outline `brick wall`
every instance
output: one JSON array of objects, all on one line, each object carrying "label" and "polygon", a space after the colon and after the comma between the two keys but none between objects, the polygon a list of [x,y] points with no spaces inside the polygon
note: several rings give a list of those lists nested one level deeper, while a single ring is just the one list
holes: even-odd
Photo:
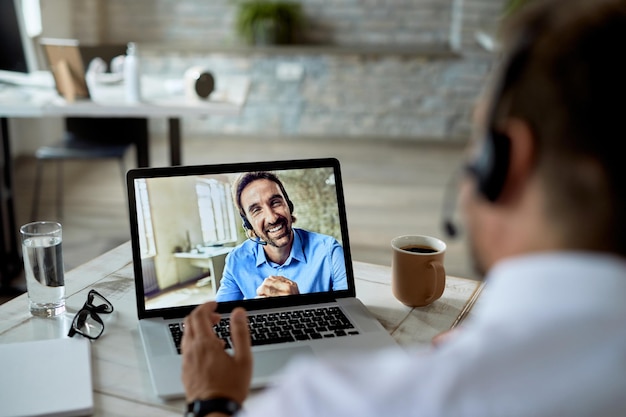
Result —
[{"label": "brick wall", "polygon": [[[235,4],[232,0],[73,0],[75,36],[84,43],[122,43],[133,41],[145,44],[162,44],[158,48],[142,47],[143,71],[179,78],[189,66],[201,64],[212,70],[217,77],[221,74],[246,74],[252,78],[252,86],[247,104],[241,116],[184,120],[185,134],[227,133],[273,135],[314,135],[389,137],[413,140],[463,140],[469,135],[471,107],[493,62],[493,56],[481,48],[475,40],[476,31],[492,29],[502,8],[502,0],[300,0],[308,21],[305,38],[310,42],[338,45],[378,45],[380,53],[345,53],[294,51],[250,54],[246,52],[211,53],[211,45],[234,45],[239,41],[233,27]],[[389,46],[427,45],[445,48],[451,44],[457,47],[458,55],[431,56],[392,53],[386,50]],[[303,76],[296,80],[284,80],[277,76],[277,69],[286,62],[303,68]],[[172,46],[183,43],[195,44],[195,48],[185,51]],[[152,127],[165,130],[164,122]]]},{"label": "brick wall", "polygon": [[[169,41],[183,41],[203,39],[218,43],[238,41],[233,29],[237,1],[225,0],[74,0],[74,20],[78,37],[84,41],[108,41],[115,42],[133,40],[140,42]],[[367,44],[386,44],[445,43],[449,36],[453,2],[461,3],[456,0],[293,0],[300,3],[306,16],[305,39],[310,43]],[[94,13],[98,14],[98,22],[93,22]]]}]

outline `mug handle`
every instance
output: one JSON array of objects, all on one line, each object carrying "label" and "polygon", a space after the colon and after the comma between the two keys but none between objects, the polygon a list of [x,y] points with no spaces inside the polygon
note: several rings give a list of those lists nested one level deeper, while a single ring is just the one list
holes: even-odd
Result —
[{"label": "mug handle", "polygon": [[445,270],[442,263],[437,261],[433,261],[429,262],[429,267],[432,267],[435,271],[435,288],[433,293],[424,303],[429,304],[440,298],[444,291],[445,287],[445,279],[446,275]]}]

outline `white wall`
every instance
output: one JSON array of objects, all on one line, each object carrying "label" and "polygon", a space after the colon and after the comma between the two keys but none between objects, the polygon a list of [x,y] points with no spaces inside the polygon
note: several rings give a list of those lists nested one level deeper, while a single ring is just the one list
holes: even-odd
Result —
[{"label": "white wall", "polygon": [[47,37],[56,37],[65,38],[74,37],[74,29],[72,21],[72,15],[71,0],[40,0],[42,17],[42,25],[43,35]]},{"label": "white wall", "polygon": [[[63,121],[59,118],[30,118],[26,119],[10,119],[10,131],[12,155],[32,155],[39,146],[53,143],[61,137],[63,129]],[[71,9],[71,0],[40,0],[42,19],[42,37],[72,38],[74,33]],[[39,60],[44,56],[40,55]]]}]

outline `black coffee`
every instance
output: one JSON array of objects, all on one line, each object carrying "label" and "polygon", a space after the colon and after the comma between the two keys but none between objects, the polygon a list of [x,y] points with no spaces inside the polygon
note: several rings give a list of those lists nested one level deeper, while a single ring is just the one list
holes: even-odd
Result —
[{"label": "black coffee", "polygon": [[413,245],[405,247],[401,248],[403,250],[416,253],[420,253],[424,254],[435,253],[439,251],[430,247],[425,246]]}]

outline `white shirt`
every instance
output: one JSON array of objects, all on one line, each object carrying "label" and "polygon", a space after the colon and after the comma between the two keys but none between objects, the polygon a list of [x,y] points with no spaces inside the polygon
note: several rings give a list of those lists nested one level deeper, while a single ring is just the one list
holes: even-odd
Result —
[{"label": "white shirt", "polygon": [[242,415],[249,416],[327,417],[334,416],[426,416],[527,417],[626,416],[626,259],[580,252],[562,252],[521,257],[501,262],[488,275],[486,288],[472,317],[454,338],[440,347],[406,355],[388,351],[364,357],[341,357],[331,362],[302,360],[292,364],[278,385],[246,405]]}]

